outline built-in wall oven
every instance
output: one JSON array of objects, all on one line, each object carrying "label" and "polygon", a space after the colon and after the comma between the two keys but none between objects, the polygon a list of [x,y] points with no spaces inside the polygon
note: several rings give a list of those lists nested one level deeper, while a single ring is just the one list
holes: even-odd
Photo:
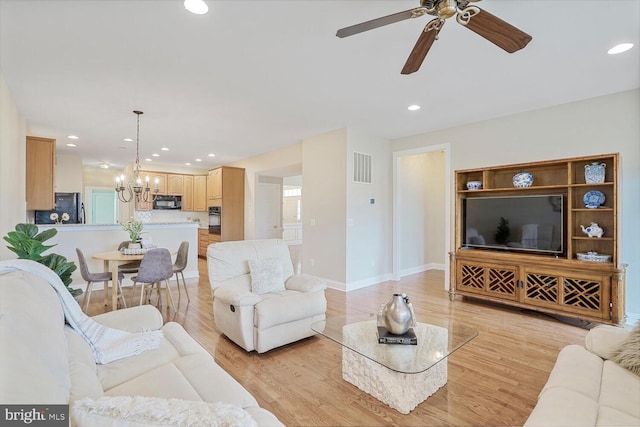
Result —
[{"label": "built-in wall oven", "polygon": [[221,207],[216,206],[214,207],[209,207],[209,234],[221,235]]}]

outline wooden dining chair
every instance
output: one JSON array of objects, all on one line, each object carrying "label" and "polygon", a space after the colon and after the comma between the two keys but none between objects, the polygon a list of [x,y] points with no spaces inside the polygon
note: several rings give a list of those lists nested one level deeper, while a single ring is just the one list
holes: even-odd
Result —
[{"label": "wooden dining chair", "polygon": [[190,299],[185,280],[183,272],[187,265],[188,257],[189,241],[183,241],[180,245],[176,256],[176,260],[173,266],[173,272],[175,276],[179,293],[179,297],[181,294],[180,289],[180,285],[179,274],[182,278],[182,282],[188,301],[190,301]]},{"label": "wooden dining chair", "polygon": [[158,306],[161,306],[162,283],[165,282],[164,290],[168,301],[171,307],[172,312],[175,313],[176,311],[172,296],[169,287],[168,279],[172,278],[173,272],[173,265],[170,252],[165,248],[158,248],[147,251],[140,263],[137,275],[132,278],[133,284],[132,293],[135,297],[135,289],[137,284],[141,284],[140,299],[139,304],[142,305],[146,291],[152,292],[154,288],[158,290]]},{"label": "wooden dining chair", "polygon": [[[82,251],[78,248],[76,248],[79,264],[81,276],[87,283],[85,294],[83,301],[84,308],[82,309],[86,312],[89,304],[92,290],[92,284],[98,282],[103,282],[112,281],[112,273],[110,272],[92,273],[89,271],[86,259]],[[118,293],[118,298],[122,300],[122,303],[125,308],[127,307],[123,292],[122,293],[121,281],[124,277],[124,273],[120,272],[118,274],[118,283],[113,285],[114,291]]]}]

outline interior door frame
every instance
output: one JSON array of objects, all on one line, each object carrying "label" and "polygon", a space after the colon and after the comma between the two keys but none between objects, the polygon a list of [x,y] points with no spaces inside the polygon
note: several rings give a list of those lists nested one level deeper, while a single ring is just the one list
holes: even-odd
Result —
[{"label": "interior door frame", "polygon": [[452,189],[451,160],[451,148],[449,143],[444,143],[393,152],[393,215],[392,258],[392,280],[399,281],[402,276],[400,267],[401,263],[400,248],[402,244],[400,233],[400,218],[401,210],[402,192],[398,182],[401,165],[400,160],[403,157],[439,151],[443,151],[445,159],[445,182],[449,183],[445,187],[445,229],[449,232],[445,236],[445,266],[444,289],[449,291],[450,281],[450,269],[449,256],[451,245],[451,193]]}]

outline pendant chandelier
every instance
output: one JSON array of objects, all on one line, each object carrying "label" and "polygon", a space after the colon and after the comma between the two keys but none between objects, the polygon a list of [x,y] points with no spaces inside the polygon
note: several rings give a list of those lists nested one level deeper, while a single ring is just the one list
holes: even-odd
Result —
[{"label": "pendant chandelier", "polygon": [[130,202],[135,199],[136,202],[144,201],[145,202],[149,202],[155,200],[158,192],[159,192],[158,184],[158,180],[156,179],[153,198],[150,195],[151,189],[149,186],[149,178],[147,175],[144,188],[140,175],[139,142],[140,116],[144,113],[141,111],[135,110],[133,111],[137,116],[136,143],[136,156],[133,174],[133,182],[129,181],[125,187],[125,176],[123,175],[116,177],[116,183],[115,190],[120,201],[124,203]]}]

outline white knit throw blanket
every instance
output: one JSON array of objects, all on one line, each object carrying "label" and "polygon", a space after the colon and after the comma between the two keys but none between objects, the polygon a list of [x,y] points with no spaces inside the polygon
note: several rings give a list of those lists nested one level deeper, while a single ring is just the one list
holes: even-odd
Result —
[{"label": "white knit throw blanket", "polygon": [[58,295],[67,321],[72,328],[88,343],[93,352],[96,363],[103,364],[139,354],[147,350],[158,348],[163,332],[159,330],[133,333],[107,327],[96,322],[84,313],[77,302],[68,291],[62,281],[54,271],[43,265],[31,260],[16,259],[0,261],[0,274],[18,270],[31,273],[47,281],[54,289]]}]

